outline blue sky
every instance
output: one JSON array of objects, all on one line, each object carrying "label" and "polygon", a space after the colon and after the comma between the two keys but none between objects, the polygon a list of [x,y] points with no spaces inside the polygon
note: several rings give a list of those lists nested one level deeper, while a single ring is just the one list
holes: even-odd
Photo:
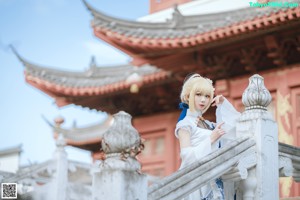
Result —
[{"label": "blue sky", "polygon": [[[91,56],[95,56],[98,64],[103,66],[127,63],[130,58],[94,36],[90,24],[92,16],[81,0],[0,0],[0,97],[0,149],[10,148],[22,144],[21,164],[25,165],[44,161],[52,158],[55,146],[51,128],[46,124],[41,115],[52,121],[56,116],[63,116],[66,120],[65,127],[70,127],[75,119],[79,127],[100,122],[103,118],[103,113],[89,110],[74,106],[59,108],[54,104],[54,100],[40,91],[27,84],[24,79],[24,67],[7,46],[11,44],[15,47],[21,56],[31,62],[45,66],[72,71],[82,71],[88,68]],[[148,14],[149,0],[86,0],[94,7],[110,15],[126,19],[134,19]],[[89,152],[79,151],[72,147],[67,147],[69,159],[90,162]]]}]

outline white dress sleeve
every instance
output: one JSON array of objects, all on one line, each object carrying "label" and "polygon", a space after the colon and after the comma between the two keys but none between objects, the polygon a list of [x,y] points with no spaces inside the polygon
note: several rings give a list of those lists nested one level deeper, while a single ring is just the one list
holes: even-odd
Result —
[{"label": "white dress sleeve", "polygon": [[181,129],[188,131],[189,133],[193,133],[192,132],[193,127],[192,126],[188,124],[183,122],[184,121],[181,121],[177,123],[175,130],[175,134],[176,138],[180,137],[178,135],[178,131]]},{"label": "white dress sleeve", "polygon": [[185,147],[180,149],[181,164],[180,169],[181,169],[191,164],[195,161],[196,157],[197,157],[196,154],[195,148],[190,146],[191,147]]},{"label": "white dress sleeve", "polygon": [[229,101],[225,98],[222,104],[217,106],[216,113],[216,120],[217,124],[224,122],[224,126],[223,124],[221,128],[225,131],[225,133],[223,137],[222,135],[222,140],[224,140],[227,142],[235,139],[236,137],[236,125],[237,121],[241,114],[241,113],[238,112]]},{"label": "white dress sleeve", "polygon": [[180,149],[181,164],[180,169],[181,169],[202,158],[210,153],[211,153],[212,148],[210,136],[211,134],[211,130],[210,130],[199,128],[195,125],[191,125],[191,124],[185,121],[179,121],[177,125],[175,131],[175,135],[178,139],[178,133],[179,129],[183,129],[188,131],[190,134],[191,146],[183,148]]}]

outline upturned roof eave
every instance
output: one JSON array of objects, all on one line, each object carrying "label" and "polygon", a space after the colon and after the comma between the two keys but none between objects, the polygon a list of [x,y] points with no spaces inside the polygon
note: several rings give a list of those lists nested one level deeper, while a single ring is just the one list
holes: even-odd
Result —
[{"label": "upturned roof eave", "polygon": [[25,67],[25,80],[31,85],[41,90],[53,98],[64,96],[82,96],[103,95],[129,89],[130,83],[126,81],[128,77],[134,73],[137,73],[143,80],[145,84],[160,80],[169,77],[169,72],[164,71],[150,65],[145,65],[138,67],[128,64],[106,67],[99,67],[93,66],[82,72],[74,72],[61,70],[34,64],[21,57],[17,51],[14,48],[13,51],[16,56]]},{"label": "upturned roof eave", "polygon": [[[41,78],[30,75],[26,75],[26,81],[31,85],[41,90],[54,98],[59,98],[63,96],[73,97],[88,96],[93,96],[112,95],[119,92],[123,91],[127,91],[128,94],[131,84],[127,82],[125,80],[105,85],[99,86],[76,87],[60,85],[54,82],[50,82]],[[161,70],[155,73],[143,76],[142,84],[146,85],[153,82],[162,81],[170,77],[171,73],[166,71]]]},{"label": "upturned roof eave", "polygon": [[[300,17],[300,7],[292,8],[281,8],[257,9],[249,7],[234,11],[235,15],[231,12],[202,15],[197,17],[207,19],[211,16],[212,23],[218,24],[219,21],[224,21],[223,25],[215,25],[214,27],[206,28],[199,24],[199,20],[190,26],[190,30],[186,25],[172,27],[165,25],[164,27],[160,28],[153,23],[147,23],[152,26],[150,28],[134,22],[129,26],[126,24],[116,23],[112,26],[107,25],[108,24],[113,24],[113,20],[109,23],[105,21],[106,25],[93,25],[97,36],[102,35],[108,42],[118,46],[122,49],[138,49],[140,52],[146,49],[155,51],[173,48],[186,48],[193,47],[216,41],[234,36],[242,35],[248,33],[261,29],[284,24],[288,21],[298,20]],[[235,20],[234,23],[226,22],[228,16],[235,16],[238,12],[240,17],[230,17]],[[183,16],[183,21],[193,21],[196,16]],[[252,13],[249,18],[243,18],[241,14],[245,13],[246,11]],[[136,55],[135,50],[132,50],[133,56]],[[145,56],[148,53],[141,53]],[[218,15],[219,20],[216,19]],[[300,3],[300,0],[296,1]],[[98,17],[97,20],[101,20]]]},{"label": "upturned roof eave", "polygon": [[102,77],[103,76],[110,75],[115,76],[116,74],[115,72],[127,70],[130,68],[134,68],[135,66],[127,64],[124,64],[112,66],[99,66],[91,67],[83,71],[71,71],[59,69],[56,67],[51,67],[33,63],[29,61],[20,55],[14,47],[11,47],[13,52],[18,59],[23,65],[25,68],[25,74],[29,74],[34,76],[35,73],[51,74],[52,76],[61,77],[66,77],[81,78],[86,79],[84,78],[89,78],[94,75],[92,73],[96,71],[99,75],[100,72]]},{"label": "upturned roof eave", "polygon": [[97,24],[95,20],[96,19],[104,23],[107,23],[111,25],[112,26],[116,25],[116,24],[130,27],[135,28],[143,27],[154,28],[158,26],[160,27],[164,27],[171,23],[166,22],[154,23],[150,23],[137,21],[129,20],[122,19],[115,17],[110,16],[96,9],[85,1],[86,0],[82,0],[86,7],[91,13],[94,17],[94,25],[96,25]]},{"label": "upturned roof eave", "polygon": [[83,0],[84,4],[94,17],[93,22],[93,27],[98,27],[99,24],[103,24],[112,30],[115,29],[120,29],[118,30],[126,29],[130,32],[152,31],[179,30],[184,30],[188,28],[198,28],[205,24],[214,24],[220,21],[225,22],[227,25],[232,20],[238,16],[242,18],[248,13],[256,13],[253,17],[258,15],[260,16],[273,11],[280,10],[277,8],[265,8],[262,12],[262,9],[256,9],[249,7],[215,13],[201,14],[186,15],[182,15],[179,10],[175,6],[171,19],[168,19],[164,22],[151,22],[141,21],[127,20],[110,16],[94,8],[84,0]]},{"label": "upturned roof eave", "polygon": [[61,133],[67,141],[70,141],[67,143],[78,143],[83,142],[89,140],[99,139],[103,138],[104,133],[107,131],[112,124],[113,123],[113,119],[111,115],[108,115],[108,116],[105,121],[92,125],[89,125],[85,127],[74,127],[67,129],[68,128],[57,127],[53,125],[51,125],[52,128],[55,133]]},{"label": "upturned roof eave", "polygon": [[[283,10],[279,12],[270,14],[270,15],[257,18],[221,28],[216,29],[208,32],[196,34],[188,37],[170,38],[140,38],[133,36],[121,34],[114,32],[105,32],[108,30],[94,30],[97,32],[97,36],[101,34],[109,41],[120,46],[120,49],[127,49],[132,51],[133,61],[132,63],[138,65],[146,63],[154,56],[151,55],[167,55],[178,52],[190,51],[196,48],[205,48],[217,44],[221,44],[222,41],[226,43],[235,41],[241,38],[249,38],[254,32],[254,35],[261,34],[276,30],[281,29],[292,24],[296,24],[300,22],[300,7]],[[144,62],[135,62],[140,59],[144,60]],[[158,65],[154,62],[149,62],[153,65]]]},{"label": "upturned roof eave", "polygon": [[[165,22],[145,22],[126,20],[114,17],[109,16],[93,8],[93,7],[86,3],[87,8],[91,11],[92,15],[94,16],[93,23],[94,28],[103,28],[111,31],[121,33],[126,32],[125,35],[135,35],[141,38],[141,35],[145,35],[150,38],[153,36],[154,38],[159,37],[160,34],[165,36],[169,34],[168,31],[172,32],[185,31],[191,29],[195,29],[203,33],[210,31],[214,29],[228,26],[261,17],[266,17],[271,14],[281,11],[289,10],[294,8],[267,7],[263,8],[245,7],[247,8],[239,8],[235,10],[227,11],[216,13],[205,14],[191,15],[185,16],[180,13],[176,8],[174,9],[173,18]],[[153,34],[150,36],[146,34],[140,34],[148,31]],[[295,3],[300,3],[300,0],[296,0]]]}]

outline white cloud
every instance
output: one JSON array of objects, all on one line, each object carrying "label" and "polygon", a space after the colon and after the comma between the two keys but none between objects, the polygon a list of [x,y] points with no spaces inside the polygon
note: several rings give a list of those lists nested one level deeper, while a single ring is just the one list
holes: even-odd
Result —
[{"label": "white cloud", "polygon": [[96,60],[99,65],[112,64],[125,64],[129,62],[130,61],[130,57],[124,53],[111,46],[100,41],[95,42],[93,41],[85,41],[83,45],[91,55],[95,56]]}]

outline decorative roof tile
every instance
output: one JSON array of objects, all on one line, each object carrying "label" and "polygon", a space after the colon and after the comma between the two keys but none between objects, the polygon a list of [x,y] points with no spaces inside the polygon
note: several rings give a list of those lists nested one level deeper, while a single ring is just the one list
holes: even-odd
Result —
[{"label": "decorative roof tile", "polygon": [[21,57],[14,48],[12,48],[15,54],[25,67],[25,77],[28,82],[36,87],[36,84],[41,87],[45,87],[47,91],[68,95],[82,96],[87,95],[98,95],[126,89],[131,86],[125,80],[133,74],[137,74],[142,77],[142,83],[147,84],[168,78],[170,73],[150,65],[145,65],[138,67],[128,64],[124,65],[100,67],[96,65],[94,61],[91,62],[90,68],[82,72],[75,72],[59,70],[34,64]]},{"label": "decorative roof tile", "polygon": [[[162,45],[153,41],[162,39],[164,40],[173,47],[181,47],[180,41],[175,42],[176,44],[172,46],[173,40],[186,38],[190,39],[200,37],[205,39],[197,39],[185,46],[187,47],[205,43],[238,34],[261,28],[265,26],[274,25],[287,20],[300,19],[300,7],[290,8],[274,7],[256,8],[252,7],[240,8],[235,10],[217,13],[183,16],[176,7],[173,14],[173,18],[165,22],[145,22],[125,20],[108,16],[94,8],[85,2],[86,6],[91,12],[94,17],[92,24],[95,30],[101,34],[108,36],[107,33],[109,33],[109,38],[116,43],[120,40],[124,41],[126,40],[131,41],[135,38],[140,39],[126,45],[135,46],[139,49],[143,47],[159,47],[168,48],[168,45]],[[206,32],[213,36],[206,38]],[[300,0],[296,0],[292,2],[300,4]],[[113,22],[114,26],[107,26]],[[143,40],[149,40],[147,42]]]},{"label": "decorative roof tile", "polygon": [[107,115],[109,116],[104,121],[93,125],[91,124],[86,127],[78,127],[64,128],[56,126],[48,121],[48,120],[44,118],[48,125],[52,127],[54,133],[57,134],[62,134],[66,140],[68,144],[70,144],[69,143],[73,145],[78,144],[82,144],[82,142],[86,142],[88,141],[95,140],[99,141],[102,139],[103,135],[109,128],[112,124],[113,123],[113,119],[111,115]]}]

